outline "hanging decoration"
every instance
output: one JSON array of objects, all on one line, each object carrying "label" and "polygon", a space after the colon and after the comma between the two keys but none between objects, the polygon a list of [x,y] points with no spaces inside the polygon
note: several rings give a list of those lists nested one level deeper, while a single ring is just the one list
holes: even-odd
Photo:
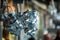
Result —
[{"label": "hanging decoration", "polygon": [[[37,29],[37,11],[36,10],[32,10],[32,11],[27,10],[26,12],[20,12],[16,13],[16,14],[15,16],[15,12],[12,11],[12,12],[8,14],[8,12],[6,12],[6,13],[2,15],[0,19],[4,19],[2,20],[5,21],[7,23],[7,27],[6,25],[5,30],[11,33],[12,34],[14,34],[18,36],[19,35],[20,35],[21,30],[24,29],[24,32],[31,36],[33,36],[35,32]],[[13,0],[13,1],[14,1],[15,0]],[[16,2],[16,4],[17,4],[17,3]]]}]

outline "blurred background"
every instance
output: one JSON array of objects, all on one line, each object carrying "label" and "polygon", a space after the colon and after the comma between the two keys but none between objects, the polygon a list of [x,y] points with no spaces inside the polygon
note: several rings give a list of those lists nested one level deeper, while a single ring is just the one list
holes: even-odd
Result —
[{"label": "blurred background", "polygon": [[[37,15],[37,24],[34,25],[38,25],[36,27],[38,29],[36,30],[35,35],[32,35],[36,40],[44,40],[44,37],[43,36],[49,33],[51,35],[52,39],[55,39],[57,30],[60,29],[60,0],[0,0],[0,34],[1,36],[0,36],[0,40],[28,40],[31,36],[30,35],[27,35],[28,31],[27,31],[25,29],[26,33],[25,33],[23,28],[25,28],[23,24],[23,28],[20,27],[20,29],[22,29],[21,31],[20,30],[18,32],[16,31],[16,33],[18,33],[18,34],[17,34],[18,36],[17,37],[15,33],[10,33],[10,30],[9,31],[5,31],[8,30],[8,28],[10,27],[10,25],[12,26],[11,24],[13,24],[13,20],[12,23],[10,24],[11,21],[9,21],[10,19],[15,20],[15,19],[10,18],[11,16],[9,17],[8,16],[5,17],[5,15],[8,15],[11,14],[11,13],[15,15],[17,15],[17,14],[19,15],[18,13],[22,14],[24,17],[23,16],[21,20],[26,18],[24,14],[22,14],[22,13],[28,13],[27,15],[29,15],[29,13],[28,12],[30,11],[36,10],[37,11],[37,14],[36,15]],[[16,16],[17,18],[16,20],[19,19],[20,20],[20,18],[18,18],[18,16]],[[28,26],[28,30],[30,30],[29,26]],[[33,13],[32,13],[32,16],[30,15],[32,17],[33,16]],[[25,22],[25,20],[24,21],[26,24],[29,24]],[[18,25],[18,24],[15,24],[13,25],[14,26],[14,25]],[[13,28],[13,30],[16,30]],[[14,32],[14,31],[11,31],[11,32]],[[19,17],[21,17],[21,15]],[[6,28],[8,26],[8,28]],[[25,11],[28,11],[28,12]],[[22,12],[22,13],[19,12]],[[20,22],[20,21],[17,21]],[[6,14],[6,13],[8,13]],[[32,28],[32,29],[34,29]],[[5,29],[7,29],[5,30]],[[4,16],[4,17],[3,17]],[[15,17],[15,16],[14,16]],[[9,19],[9,20],[8,19]],[[32,19],[33,20],[33,19]],[[7,21],[8,21],[8,22]],[[21,21],[22,22],[22,21]],[[20,32],[20,33],[19,33]]]}]

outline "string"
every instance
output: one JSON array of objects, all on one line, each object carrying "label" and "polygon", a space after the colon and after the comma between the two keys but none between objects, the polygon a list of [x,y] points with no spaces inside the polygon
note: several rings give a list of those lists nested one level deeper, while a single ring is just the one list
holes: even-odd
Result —
[{"label": "string", "polygon": [[9,13],[8,10],[8,1],[6,0],[6,3],[7,11],[5,12]]},{"label": "string", "polygon": [[27,11],[29,8],[28,0],[27,1]]}]

